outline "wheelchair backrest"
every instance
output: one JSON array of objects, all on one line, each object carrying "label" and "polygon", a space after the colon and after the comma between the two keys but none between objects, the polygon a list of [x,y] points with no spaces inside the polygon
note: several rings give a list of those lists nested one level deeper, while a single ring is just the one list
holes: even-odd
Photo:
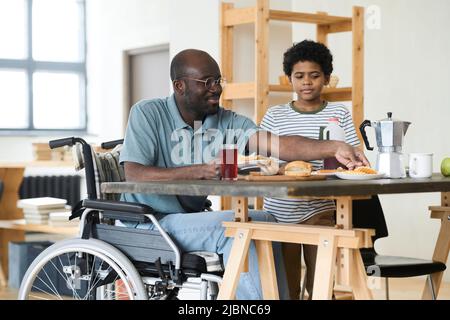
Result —
[{"label": "wheelchair backrest", "polygon": [[[121,182],[125,181],[125,175],[123,166],[119,162],[120,153],[122,148],[122,144],[118,144],[110,151],[96,152],[91,147],[92,158],[92,162],[91,166],[94,172],[93,176],[90,177],[86,176],[86,184],[92,188],[96,190],[97,199],[110,200],[120,200],[120,194],[107,194],[101,192],[101,183],[106,182]],[[86,157],[82,154],[81,145],[75,145],[73,150],[76,171],[86,167],[85,159]]]}]

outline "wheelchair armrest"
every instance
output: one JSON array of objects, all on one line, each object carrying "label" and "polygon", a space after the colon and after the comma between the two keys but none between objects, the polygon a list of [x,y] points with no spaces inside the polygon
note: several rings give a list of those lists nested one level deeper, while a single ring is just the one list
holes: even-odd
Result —
[{"label": "wheelchair armrest", "polygon": [[153,214],[156,212],[151,207],[143,204],[118,201],[104,200],[98,200],[85,199],[83,202],[83,206],[90,209],[100,210],[104,211],[104,216],[109,218],[122,220],[127,221],[148,222],[148,218],[144,215],[149,214]]},{"label": "wheelchair armrest", "polygon": [[155,214],[154,210],[149,206],[144,204],[128,202],[119,201],[105,200],[100,200],[84,199],[83,202],[83,206],[93,209],[101,210],[124,211],[132,213],[141,214]]}]

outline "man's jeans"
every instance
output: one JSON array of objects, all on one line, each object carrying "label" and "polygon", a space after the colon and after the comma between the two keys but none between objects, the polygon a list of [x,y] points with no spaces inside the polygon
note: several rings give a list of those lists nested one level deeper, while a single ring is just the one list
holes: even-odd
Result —
[{"label": "man's jeans", "polygon": [[[159,223],[172,237],[184,252],[201,251],[217,252],[219,254],[223,254],[225,265],[228,259],[234,238],[228,238],[223,235],[225,230],[221,223],[224,221],[233,221],[234,216],[234,212],[230,211],[215,211],[185,214],[168,214],[159,219]],[[237,299],[248,300],[252,300],[263,299],[258,268],[258,263],[254,241],[250,243],[249,272],[241,273],[240,281],[237,290]],[[280,243],[273,243],[273,249],[279,289],[280,299],[289,299],[288,288]],[[249,215],[253,221],[268,221],[275,222],[274,218],[266,212],[249,210]],[[154,225],[145,223],[133,226],[140,229],[154,229]]]}]

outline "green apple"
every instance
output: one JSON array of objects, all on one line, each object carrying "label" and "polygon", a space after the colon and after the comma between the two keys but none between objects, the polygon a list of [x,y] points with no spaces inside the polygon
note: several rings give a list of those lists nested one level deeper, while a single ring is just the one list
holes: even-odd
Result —
[{"label": "green apple", "polygon": [[446,177],[450,177],[450,158],[444,158],[441,164],[441,173]]}]

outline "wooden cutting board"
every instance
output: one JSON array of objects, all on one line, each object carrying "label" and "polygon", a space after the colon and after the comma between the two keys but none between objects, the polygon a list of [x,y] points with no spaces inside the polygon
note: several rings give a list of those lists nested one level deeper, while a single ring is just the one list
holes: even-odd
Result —
[{"label": "wooden cutting board", "polygon": [[257,172],[251,172],[250,175],[242,176],[239,177],[239,179],[249,181],[309,181],[326,180],[326,176],[320,175],[314,175],[306,177],[293,176],[279,175],[268,176],[264,176]]}]

